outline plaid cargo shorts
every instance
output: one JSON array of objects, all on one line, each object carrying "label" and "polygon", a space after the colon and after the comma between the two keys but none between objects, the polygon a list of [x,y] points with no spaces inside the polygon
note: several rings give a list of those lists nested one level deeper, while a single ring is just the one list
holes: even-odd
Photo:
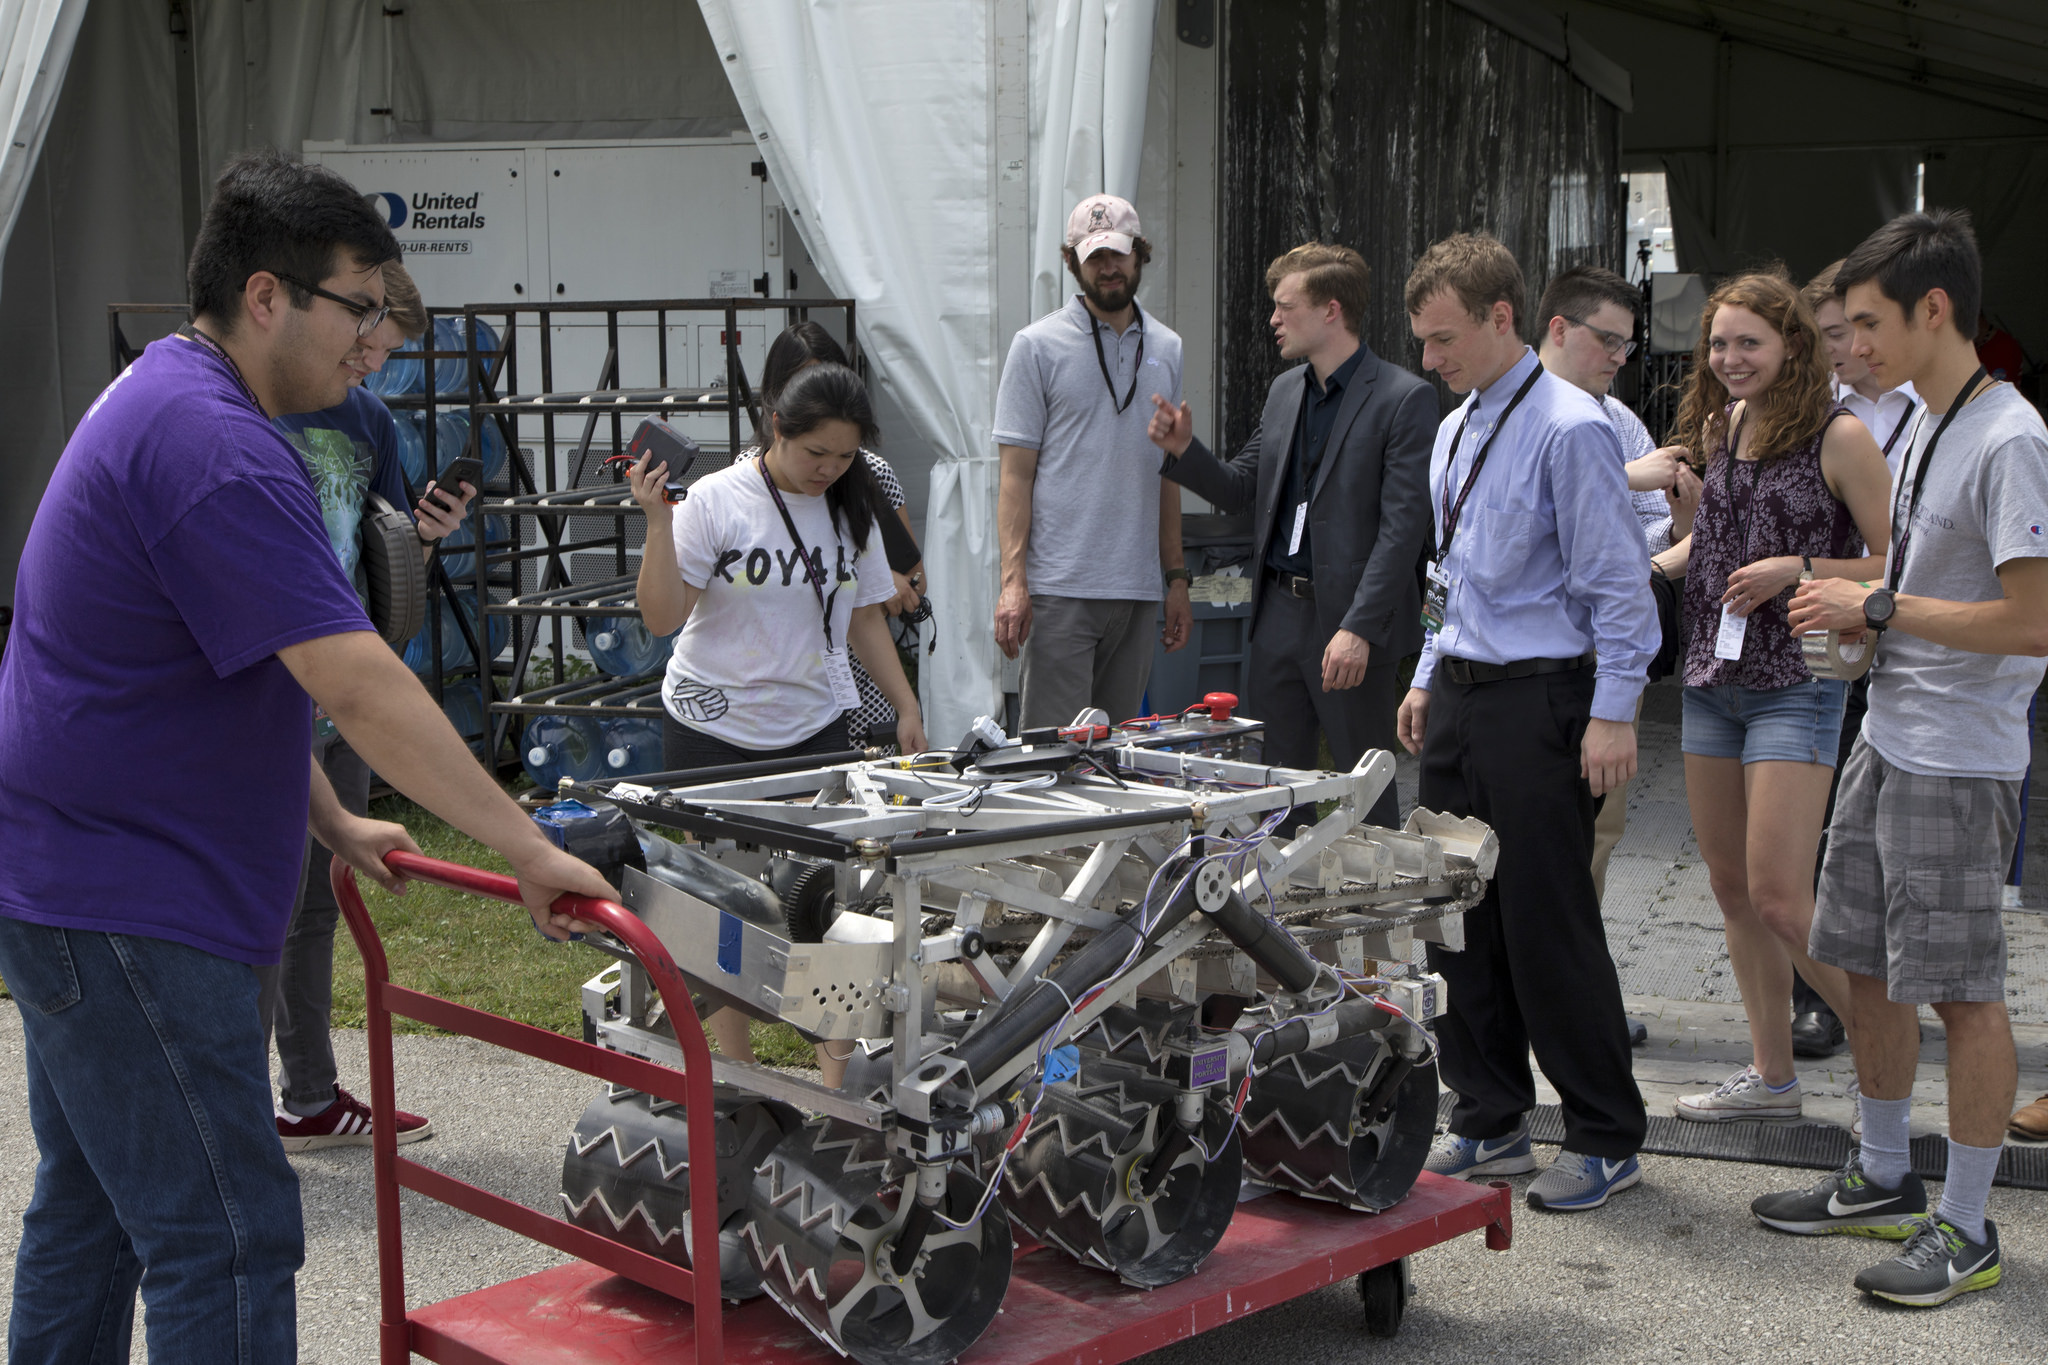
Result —
[{"label": "plaid cargo shorts", "polygon": [[2019,781],[1992,778],[1928,776],[1894,767],[1860,737],[1840,778],[1809,948],[1814,960],[1887,982],[1889,999],[1902,1004],[2003,1001],[2007,950],[2000,909],[2002,889],[2014,852],[2019,820]]}]

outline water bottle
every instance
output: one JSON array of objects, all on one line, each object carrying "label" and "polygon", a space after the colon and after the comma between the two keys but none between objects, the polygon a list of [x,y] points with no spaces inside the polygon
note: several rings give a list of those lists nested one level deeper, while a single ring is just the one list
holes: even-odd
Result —
[{"label": "water bottle", "polygon": [[535,717],[524,729],[520,744],[522,767],[537,787],[555,789],[563,779],[590,781],[608,775],[604,759],[604,738],[594,717],[544,715]]},{"label": "water bottle", "polygon": [[608,775],[615,777],[637,776],[662,770],[663,726],[659,717],[611,717],[601,722],[605,762]]},{"label": "water bottle", "polygon": [[488,740],[488,718],[480,683],[473,678],[444,682],[442,709],[455,731],[465,739],[473,753],[483,756]]},{"label": "water bottle", "polygon": [[422,348],[419,339],[409,338],[387,357],[383,366],[366,377],[363,386],[381,397],[405,396],[423,392],[425,363],[418,354]]},{"label": "water bottle", "polygon": [[[436,393],[442,395],[467,395],[469,391],[469,360],[467,355],[440,358],[435,363]],[[461,351],[467,348],[462,318],[443,316],[433,320],[434,349],[442,351]],[[498,350],[500,341],[495,329],[481,318],[475,318],[476,351],[488,352]],[[482,358],[481,363],[487,373],[492,362]]]},{"label": "water bottle", "polygon": [[[443,674],[475,670],[476,664],[457,623],[457,612],[476,631],[478,624],[474,591],[461,591],[450,596],[444,595],[440,602],[441,636],[440,665]],[[433,623],[431,619],[403,650],[404,662],[417,674],[424,677],[431,674],[433,665],[432,640]],[[484,645],[494,659],[507,643],[509,628],[506,617],[488,617],[488,636]]]},{"label": "water bottle", "polygon": [[410,485],[416,489],[423,487],[428,478],[426,460],[425,444],[420,423],[420,415],[410,411],[393,412],[397,436],[396,445],[401,467]]},{"label": "water bottle", "polygon": [[[437,416],[437,449],[435,453],[437,470],[445,470],[448,464],[465,453],[469,444],[470,420],[467,410],[445,410]],[[476,456],[483,464],[483,476],[486,481],[494,481],[501,475],[506,461],[507,445],[496,421],[487,417],[484,421],[482,447]]]},{"label": "water bottle", "polygon": [[586,643],[592,662],[602,671],[615,677],[637,677],[665,667],[681,629],[664,636],[654,636],[638,617],[608,617],[591,619],[586,630]]},{"label": "water bottle", "polygon": [[[441,563],[453,582],[460,583],[469,581],[475,573],[475,558],[469,547],[473,544],[473,529],[478,519],[473,512],[442,540]],[[506,519],[498,516],[485,517],[484,537],[487,551],[503,550],[510,542],[510,530]]]}]

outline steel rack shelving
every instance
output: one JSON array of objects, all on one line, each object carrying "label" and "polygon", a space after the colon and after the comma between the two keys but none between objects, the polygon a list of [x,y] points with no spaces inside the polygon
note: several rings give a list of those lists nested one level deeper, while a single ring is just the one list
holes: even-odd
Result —
[{"label": "steel rack shelving", "polygon": [[[497,350],[475,351],[476,329],[465,322],[462,336],[471,344],[468,404],[472,443],[486,421],[497,423],[508,452],[505,474],[471,505],[478,540],[492,518],[504,518],[509,535],[484,545],[473,561],[479,634],[487,639],[492,618],[508,622],[509,667],[494,669],[487,701],[490,758],[500,753],[513,726],[532,716],[660,717],[659,676],[565,678],[573,633],[561,623],[601,616],[637,618],[631,519],[644,517],[619,473],[605,473],[607,456],[625,451],[640,418],[724,415],[726,441],[704,441],[690,481],[726,466],[749,442],[759,406],[739,351],[743,317],[777,311],[792,323],[817,311],[842,312],[847,353],[858,357],[853,299],[730,297],[726,298],[470,304],[452,312],[488,322],[500,332]],[[723,383],[672,383],[670,333],[680,317],[717,322],[725,361]],[[559,389],[555,328],[566,320],[603,328],[604,352],[590,389]],[[630,332],[652,329],[653,384],[627,384],[622,380],[622,342]],[[611,558],[611,576],[579,585],[569,559],[580,555],[585,566],[593,553]],[[543,648],[554,666],[551,685],[525,687],[528,669]],[[593,516],[612,519],[602,531],[577,522]],[[537,388],[522,386],[538,370]]]}]

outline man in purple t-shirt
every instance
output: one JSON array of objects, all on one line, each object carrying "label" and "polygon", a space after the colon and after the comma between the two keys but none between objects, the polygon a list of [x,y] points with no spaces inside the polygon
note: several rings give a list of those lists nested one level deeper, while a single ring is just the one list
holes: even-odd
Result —
[{"label": "man in purple t-shirt", "polygon": [[189,266],[192,324],[148,349],[88,409],[52,475],[19,561],[14,629],[0,671],[0,822],[10,841],[0,865],[0,972],[22,1011],[30,1119],[41,1157],[15,1266],[8,1353],[15,1363],[125,1359],[137,1285],[143,1284],[152,1359],[272,1362],[296,1354],[293,1278],[304,1252],[296,1179],[279,1146],[268,1089],[254,967],[277,960],[308,830],[358,870],[397,891],[381,857],[413,846],[401,827],[349,815],[310,762],[311,694],[368,763],[404,792],[508,858],[534,920],[553,938],[583,926],[547,908],[564,891],[610,895],[596,871],[555,849],[479,767],[413,676],[373,631],[329,544],[307,469],[269,418],[331,407],[345,395],[352,360],[385,312],[380,264],[398,253],[389,231],[345,180],[266,151],[236,159],[219,178]]}]

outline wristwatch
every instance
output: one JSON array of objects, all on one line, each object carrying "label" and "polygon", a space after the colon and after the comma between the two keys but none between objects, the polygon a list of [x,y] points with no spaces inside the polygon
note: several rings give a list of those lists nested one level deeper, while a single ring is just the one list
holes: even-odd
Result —
[{"label": "wristwatch", "polygon": [[1169,585],[1176,581],[1191,582],[1192,575],[1190,571],[1184,567],[1164,569],[1164,582]]},{"label": "wristwatch", "polygon": [[1881,632],[1887,629],[1895,610],[1895,593],[1888,588],[1877,588],[1872,591],[1863,604],[1863,613],[1867,627],[1873,631]]}]

